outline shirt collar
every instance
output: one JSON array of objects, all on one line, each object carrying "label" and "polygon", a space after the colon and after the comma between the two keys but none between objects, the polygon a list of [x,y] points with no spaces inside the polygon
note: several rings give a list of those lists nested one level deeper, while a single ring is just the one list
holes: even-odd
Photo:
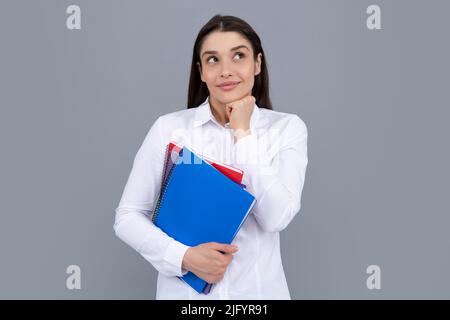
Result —
[{"label": "shirt collar", "polygon": [[[193,127],[197,127],[202,125],[208,122],[208,121],[212,121],[218,123],[211,111],[211,107],[209,101],[209,95],[202,104],[197,107],[194,116]],[[260,109],[255,102],[254,106],[250,121],[250,129],[255,129],[260,115]],[[224,126],[228,128],[228,123]]]}]

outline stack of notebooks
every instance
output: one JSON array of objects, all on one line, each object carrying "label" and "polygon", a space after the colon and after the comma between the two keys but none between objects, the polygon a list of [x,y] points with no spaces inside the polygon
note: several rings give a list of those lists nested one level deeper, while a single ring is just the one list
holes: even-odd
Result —
[{"label": "stack of notebooks", "polygon": [[[243,171],[208,158],[200,156],[185,146],[181,146],[172,142],[167,145],[161,190],[152,218],[153,223],[174,239],[189,246],[196,246],[203,243],[214,242],[231,244],[255,203],[255,197],[247,191],[242,183]],[[208,294],[213,286],[191,272],[187,272],[184,276],[178,277],[199,293]]]}]

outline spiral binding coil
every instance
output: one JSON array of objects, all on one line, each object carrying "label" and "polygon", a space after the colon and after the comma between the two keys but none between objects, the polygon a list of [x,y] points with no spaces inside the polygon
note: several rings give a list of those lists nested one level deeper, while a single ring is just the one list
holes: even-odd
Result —
[{"label": "spiral binding coil", "polygon": [[[168,161],[169,151],[169,144],[167,144],[165,148],[165,156],[163,164],[164,166],[163,170],[162,175],[161,181],[164,181],[164,178],[166,174]],[[162,189],[161,187],[160,194],[161,196],[162,190]]]},{"label": "spiral binding coil", "polygon": [[[164,179],[166,173],[167,167],[168,154],[169,144],[166,144],[165,151],[165,155],[163,165],[163,167],[161,179],[161,187],[159,191],[158,199],[157,203],[159,200],[159,199],[161,196],[163,188],[162,187]],[[153,208],[152,213],[152,217],[151,219],[154,223],[154,217],[156,209],[156,204]]]},{"label": "spiral binding coil", "polygon": [[[154,212],[152,219],[152,223],[156,223],[157,217],[158,216],[160,207],[162,203],[163,199],[165,195],[166,188],[168,184],[176,166],[176,164],[174,164],[171,168],[166,180],[163,184],[161,188],[160,196],[159,196]],[[167,166],[166,165],[164,169],[163,178],[164,178]],[[168,151],[167,153],[166,158],[167,160],[167,156],[169,153]],[[168,146],[165,148],[168,149]]]}]

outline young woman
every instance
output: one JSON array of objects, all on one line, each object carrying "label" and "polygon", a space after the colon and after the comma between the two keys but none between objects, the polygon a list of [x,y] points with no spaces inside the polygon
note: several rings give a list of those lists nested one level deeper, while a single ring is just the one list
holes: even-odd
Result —
[{"label": "young woman", "polygon": [[[159,271],[157,282],[157,299],[291,299],[283,268],[280,252],[280,231],[286,228],[300,209],[302,192],[307,164],[307,129],[305,124],[297,115],[273,111],[269,95],[269,81],[265,58],[260,39],[251,26],[237,17],[216,15],[201,29],[194,44],[187,105],[185,109],[160,116],[151,127],[135,157],[132,169],[116,212],[114,228],[117,236],[138,252]],[[170,237],[152,223],[150,217],[159,193],[166,145],[171,141],[178,142],[207,157],[244,170],[243,182],[257,201],[231,245],[211,242],[190,247]],[[209,295],[199,294],[177,277],[186,274],[189,270],[214,285]]]}]

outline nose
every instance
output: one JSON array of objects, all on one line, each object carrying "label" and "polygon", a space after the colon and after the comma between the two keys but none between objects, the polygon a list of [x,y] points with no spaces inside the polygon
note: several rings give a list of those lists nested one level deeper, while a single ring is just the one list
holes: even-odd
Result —
[{"label": "nose", "polygon": [[230,66],[228,62],[224,60],[226,60],[225,58],[222,63],[221,76],[222,77],[226,78],[232,75],[232,74],[230,70]]},{"label": "nose", "polygon": [[221,77],[223,78],[227,78],[232,75],[231,74],[230,72],[222,72]]}]

